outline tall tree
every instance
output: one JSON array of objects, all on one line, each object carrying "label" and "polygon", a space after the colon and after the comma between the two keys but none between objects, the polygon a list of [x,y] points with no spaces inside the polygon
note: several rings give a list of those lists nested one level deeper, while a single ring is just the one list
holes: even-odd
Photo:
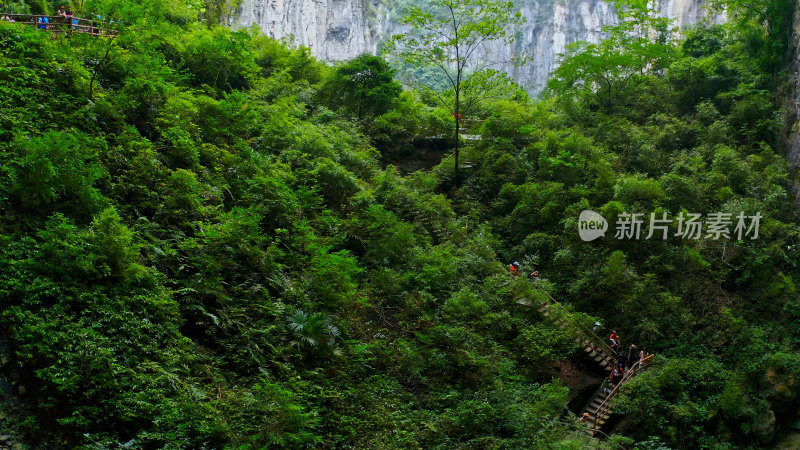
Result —
[{"label": "tall tree", "polygon": [[470,67],[474,68],[478,50],[482,44],[491,41],[501,41],[509,43],[514,39],[508,33],[509,26],[522,23],[524,19],[519,12],[513,13],[513,1],[493,0],[433,0],[423,7],[414,5],[407,10],[401,22],[410,27],[407,33],[395,35],[387,48],[396,53],[406,64],[417,65],[433,65],[441,71],[446,79],[446,84],[455,94],[451,102],[441,95],[441,90],[428,86],[452,113],[454,124],[455,150],[455,179],[457,184],[459,179],[459,121],[461,108],[461,93],[464,81]]},{"label": "tall tree", "polygon": [[366,116],[375,117],[388,111],[403,89],[394,79],[394,71],[382,57],[367,54],[363,54],[337,68],[320,90],[319,96],[330,108],[338,108],[362,120]]},{"label": "tall tree", "polygon": [[671,19],[659,16],[653,0],[620,0],[614,2],[620,19],[620,24],[603,27],[608,37],[599,43],[577,42],[570,45],[560,65],[554,72],[547,86],[553,91],[560,94],[591,93],[595,98],[596,102],[607,110],[612,109],[620,96],[634,85],[639,76],[658,71],[667,66],[674,52],[675,44],[671,39],[674,32]]}]

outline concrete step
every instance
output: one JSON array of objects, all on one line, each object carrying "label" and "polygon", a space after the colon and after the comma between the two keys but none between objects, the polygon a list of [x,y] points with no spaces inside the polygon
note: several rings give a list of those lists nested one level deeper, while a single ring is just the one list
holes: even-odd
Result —
[{"label": "concrete step", "polygon": [[[595,416],[590,413],[589,417],[585,423],[590,425],[588,426],[592,427],[594,425],[595,421]],[[606,418],[599,418],[597,421],[598,427],[600,427],[607,421],[608,417],[604,417]]]},{"label": "concrete step", "polygon": [[613,360],[609,360],[604,354],[598,354],[598,357],[602,358],[603,361],[610,365],[613,365]]}]

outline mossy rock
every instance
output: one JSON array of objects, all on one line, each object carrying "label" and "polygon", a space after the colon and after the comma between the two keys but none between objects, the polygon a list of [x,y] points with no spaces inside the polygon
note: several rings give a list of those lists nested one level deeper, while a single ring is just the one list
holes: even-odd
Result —
[{"label": "mossy rock", "polygon": [[800,392],[800,385],[797,374],[784,371],[778,371],[770,367],[759,381],[759,397],[769,401],[776,412],[781,413],[785,412],[793,403],[797,399]]}]

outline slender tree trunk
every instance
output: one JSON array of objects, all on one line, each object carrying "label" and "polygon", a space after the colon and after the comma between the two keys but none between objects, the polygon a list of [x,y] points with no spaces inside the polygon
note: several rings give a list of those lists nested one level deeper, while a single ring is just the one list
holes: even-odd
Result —
[{"label": "slender tree trunk", "polygon": [[91,102],[93,99],[93,87],[98,71],[99,67],[104,64],[107,60],[109,56],[112,44],[115,37],[112,37],[108,44],[104,55],[100,62],[93,68],[93,72],[91,77],[88,95],[88,98]]},{"label": "slender tree trunk", "polygon": [[455,175],[455,182],[457,186],[459,183],[459,154],[460,150],[459,145],[459,137],[460,133],[459,126],[459,92],[460,91],[456,90],[456,96],[454,113],[455,131],[455,169],[454,167]]}]

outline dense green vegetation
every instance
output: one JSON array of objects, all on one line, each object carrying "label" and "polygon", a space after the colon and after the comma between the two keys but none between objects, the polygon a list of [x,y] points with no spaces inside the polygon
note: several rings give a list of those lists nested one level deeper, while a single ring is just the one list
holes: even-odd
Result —
[{"label": "dense green vegetation", "polygon": [[[0,424],[33,447],[210,447],[582,448],[594,444],[617,448],[728,448],[776,445],[797,419],[800,391],[800,232],[788,189],[795,183],[780,152],[781,122],[776,86],[782,82],[780,33],[764,24],[786,24],[787,2],[760,15],[734,8],[730,25],[696,27],[679,42],[662,39],[669,24],[649,21],[639,1],[605,44],[574,47],[543,99],[532,100],[510,85],[474,102],[483,140],[462,150],[471,166],[456,186],[451,156],[432,170],[408,174],[381,161],[418,138],[442,135],[452,117],[430,97],[398,88],[382,58],[362,57],[332,68],[253,30],[232,31],[212,24],[231,4],[171,1],[86,0],[81,9],[116,19],[117,38],[58,37],[30,28],[0,22],[0,349],[9,356],[0,373],[13,382],[18,405],[5,404]],[[625,418],[616,437],[593,443],[567,411],[569,392],[553,370],[554,361],[578,358],[571,338],[514,299],[537,295],[526,279],[510,279],[504,267],[513,258],[542,273],[555,296],[658,355],[650,370],[634,380],[618,402]],[[613,223],[621,212],[762,213],[761,232],[757,240],[579,240],[576,220],[583,209],[597,210]],[[624,29],[653,28],[634,39]]]},{"label": "dense green vegetation", "polygon": [[[462,97],[474,86],[473,92],[481,89],[480,83],[469,82],[483,77],[470,75],[483,75],[488,71],[471,69],[479,66],[477,52],[481,46],[496,41],[510,43],[515,39],[508,35],[509,28],[524,22],[520,12],[513,13],[514,1],[494,0],[432,0],[419,6],[411,5],[400,23],[408,27],[405,33],[396,35],[387,43],[385,50],[398,56],[404,64],[421,69],[429,68],[439,75],[435,83],[416,82],[416,86],[435,96],[451,114],[453,125],[454,176],[456,184],[460,183],[459,170],[461,113],[468,110],[462,106]],[[452,96],[442,95],[441,91],[452,91]],[[436,86],[447,87],[442,90]]]}]

